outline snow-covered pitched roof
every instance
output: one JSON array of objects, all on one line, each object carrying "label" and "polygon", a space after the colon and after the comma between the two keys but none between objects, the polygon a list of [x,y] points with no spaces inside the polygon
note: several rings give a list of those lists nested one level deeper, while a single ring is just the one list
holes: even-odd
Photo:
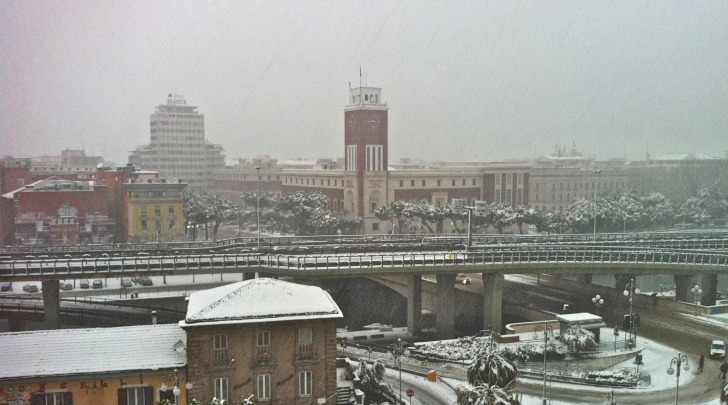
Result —
[{"label": "snow-covered pitched roof", "polygon": [[269,278],[257,278],[211,289],[192,293],[189,298],[186,320],[180,322],[180,326],[194,326],[198,324],[221,324],[287,321],[305,319],[342,318],[343,316],[338,306],[327,292],[318,287],[302,285]]},{"label": "snow-covered pitched roof", "polygon": [[0,370],[0,380],[30,378],[49,376],[75,375],[175,368],[186,366],[186,354],[184,350],[176,350],[175,346],[180,340],[186,347],[186,332],[175,324],[164,324],[106,328],[69,329],[0,333],[0,348],[3,348]]}]

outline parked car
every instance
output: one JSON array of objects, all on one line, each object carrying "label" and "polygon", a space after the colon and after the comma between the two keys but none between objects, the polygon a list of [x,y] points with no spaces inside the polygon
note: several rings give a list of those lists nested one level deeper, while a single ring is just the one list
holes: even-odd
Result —
[{"label": "parked car", "polygon": [[23,291],[31,293],[34,293],[39,291],[38,287],[35,285],[33,285],[27,284],[23,286]]},{"label": "parked car", "polygon": [[725,342],[721,340],[713,340],[711,344],[710,351],[710,357],[713,358],[725,358],[726,356],[726,349]]},{"label": "parked car", "polygon": [[92,288],[97,289],[101,288],[103,287],[103,283],[102,280],[98,279],[96,280],[94,280],[92,284]]},{"label": "parked car", "polygon": [[0,283],[0,292],[11,292],[12,290],[12,282],[4,282]]},{"label": "parked car", "polygon": [[73,284],[68,282],[62,281],[60,281],[59,284],[59,288],[63,290],[72,290],[73,288]]},{"label": "parked car", "polygon": [[138,279],[138,282],[143,286],[152,286],[153,284],[152,280],[148,277],[142,277]]},{"label": "parked car", "polygon": [[132,282],[130,279],[126,278],[122,278],[120,282],[122,288],[123,287],[132,287]]},{"label": "parked car", "polygon": [[80,281],[80,288],[82,289],[86,289],[90,288],[90,284],[89,280],[84,280]]}]

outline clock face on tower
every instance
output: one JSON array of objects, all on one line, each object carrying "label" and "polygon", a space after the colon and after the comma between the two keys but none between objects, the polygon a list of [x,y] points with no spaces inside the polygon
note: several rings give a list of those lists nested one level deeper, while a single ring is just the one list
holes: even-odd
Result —
[{"label": "clock face on tower", "polygon": [[366,120],[369,128],[375,130],[379,128],[381,124],[381,122],[380,117],[376,114],[373,113],[368,115]]}]

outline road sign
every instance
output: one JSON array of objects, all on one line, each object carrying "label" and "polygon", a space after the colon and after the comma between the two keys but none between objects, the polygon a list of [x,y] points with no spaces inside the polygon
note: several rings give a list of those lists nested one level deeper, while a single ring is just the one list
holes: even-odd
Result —
[{"label": "road sign", "polygon": [[408,389],[406,392],[407,396],[409,397],[413,397],[414,395],[414,390],[412,389]]},{"label": "road sign", "polygon": [[455,212],[460,213],[461,213],[465,212],[464,208],[465,200],[463,199],[452,199],[452,200],[451,204]]},{"label": "road sign", "polygon": [[486,216],[487,214],[487,209],[488,205],[487,201],[482,201],[476,200],[475,202],[475,206],[474,215],[479,216]]}]

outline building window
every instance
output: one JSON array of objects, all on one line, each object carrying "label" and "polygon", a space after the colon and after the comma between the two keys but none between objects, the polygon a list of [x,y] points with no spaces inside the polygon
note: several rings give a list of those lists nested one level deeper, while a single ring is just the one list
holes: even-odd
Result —
[{"label": "building window", "polygon": [[440,187],[441,185],[441,181],[439,178],[437,181],[437,187]]},{"label": "building window", "polygon": [[466,179],[462,179],[461,184],[462,182],[462,186],[465,186],[466,184]]},{"label": "building window", "polygon": [[415,186],[415,180],[411,180],[410,182],[410,186],[413,187]]},{"label": "building window", "polygon": [[404,182],[403,180],[402,180],[399,181],[399,186],[400,188],[405,187],[403,186]]},{"label": "building window", "polygon": [[347,146],[346,169],[348,171],[355,171],[356,169],[356,160],[357,146],[355,145],[349,145]]},{"label": "building window", "polygon": [[376,202],[372,202],[370,207],[371,211],[369,212],[374,213],[374,211],[375,211],[377,207],[377,203]]},{"label": "building window", "polygon": [[426,180],[422,179],[424,180],[421,180],[421,186],[424,187],[426,186]]},{"label": "building window", "polygon": [[496,174],[495,177],[495,185],[498,186],[501,184],[501,174]]},{"label": "building window", "polygon": [[157,205],[154,207],[155,215],[156,216],[160,216],[161,214],[161,206]]},{"label": "building window", "polygon": [[146,220],[142,220],[141,222],[141,226],[142,230],[147,230],[148,228],[147,222]]},{"label": "building window", "polygon": [[31,405],[73,405],[72,393],[68,392],[56,392],[54,393],[42,393],[32,394],[31,399]]},{"label": "building window", "polygon": [[270,346],[270,332],[268,331],[258,331],[256,335],[256,346]]},{"label": "building window", "polygon": [[259,400],[268,400],[271,398],[270,385],[270,376],[269,374],[257,375],[257,395]]},{"label": "building window", "polygon": [[299,373],[299,396],[312,396],[312,371],[303,371]]},{"label": "building window", "polygon": [[452,186],[455,186],[456,184],[456,180],[454,179],[452,179]]},{"label": "building window", "polygon": [[379,229],[379,223],[375,222],[373,223],[372,224],[372,231],[378,231]]},{"label": "building window", "polygon": [[519,173],[517,178],[518,185],[522,185],[523,183],[523,174],[521,173]]},{"label": "building window", "polygon": [[476,184],[476,179],[472,179],[472,185],[475,186]]},{"label": "building window", "polygon": [[147,216],[147,207],[145,206],[141,206],[140,216],[143,218]]},{"label": "building window", "polygon": [[153,405],[153,391],[152,387],[137,386],[139,387],[133,387],[123,388],[118,390],[118,401],[119,405]]},{"label": "building window", "polygon": [[521,188],[517,189],[517,199],[516,203],[519,205],[522,205],[523,203],[523,189],[519,189]]},{"label": "building window", "polygon": [[381,171],[383,167],[383,149],[382,145],[366,145],[366,163],[367,171]]},{"label": "building window", "polygon": [[496,204],[500,204],[501,202],[501,189],[496,189],[495,192],[495,202]]},{"label": "building window", "polygon": [[312,328],[308,327],[306,328],[299,328],[298,333],[298,344],[311,344],[312,342]]},{"label": "building window", "polygon": [[168,215],[170,216],[174,216],[175,211],[174,206],[169,206],[168,209]]},{"label": "building window", "polygon": [[312,332],[312,328],[300,328],[298,331],[298,354],[299,358],[311,358],[313,355],[312,341],[313,339]]},{"label": "building window", "polygon": [[214,378],[214,396],[218,399],[227,401],[228,397],[228,378]]}]

